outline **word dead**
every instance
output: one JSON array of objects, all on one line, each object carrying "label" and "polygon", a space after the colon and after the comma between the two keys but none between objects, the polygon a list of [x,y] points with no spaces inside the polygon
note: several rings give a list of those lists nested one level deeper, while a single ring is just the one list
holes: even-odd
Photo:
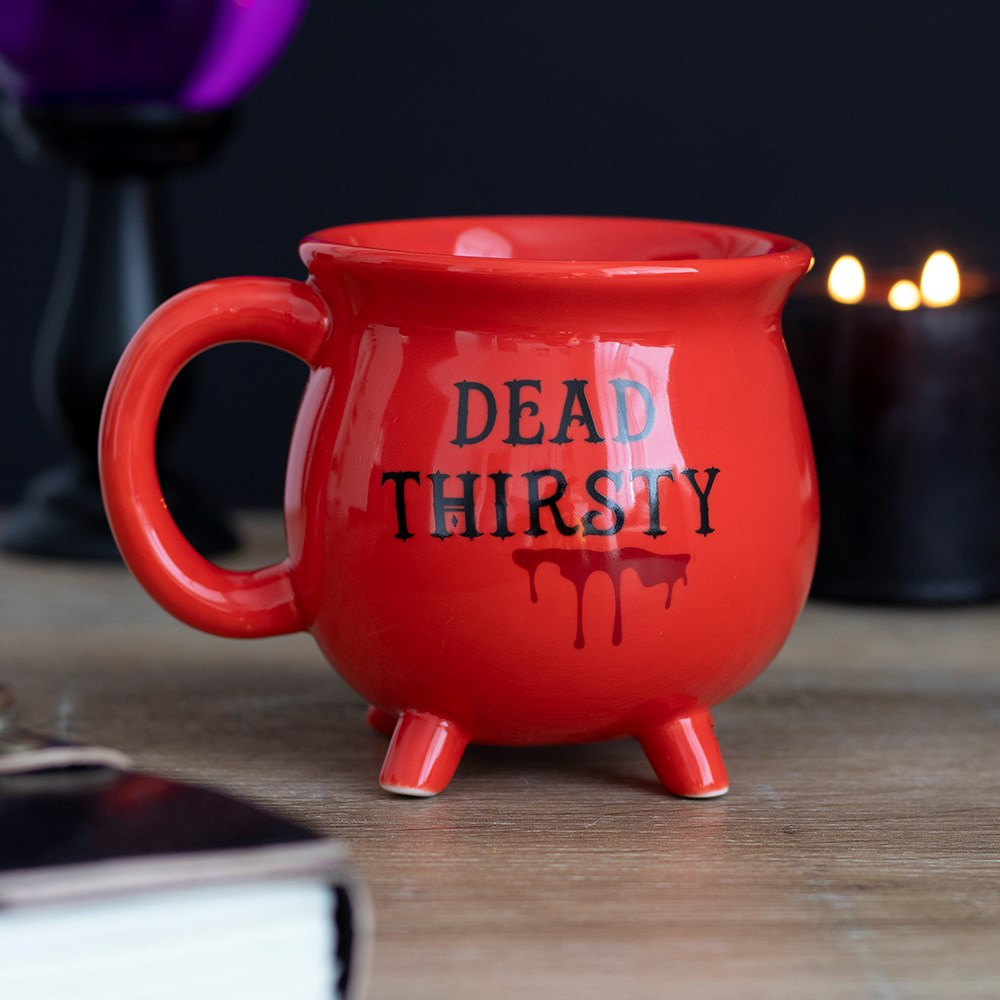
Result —
[{"label": "word dead", "polygon": [[[519,379],[504,382],[507,393],[507,414],[505,443],[513,446],[549,443],[564,445],[573,440],[571,430],[574,424],[580,425],[586,432],[581,439],[590,443],[601,443],[606,439],[600,432],[588,397],[586,380],[572,379],[564,381],[565,393],[561,416],[555,434],[547,437],[545,425],[536,419],[540,409],[536,399],[542,390],[541,380]],[[480,382],[462,381],[454,385],[458,391],[457,432],[451,443],[460,447],[481,442],[493,434],[498,414],[497,397],[490,388]],[[649,389],[635,381],[627,379],[610,379],[609,384],[614,390],[617,420],[613,440],[624,443],[641,440],[651,432],[655,417],[654,401]],[[470,431],[470,407],[474,399],[483,411],[475,431]],[[641,417],[629,419],[629,399],[634,401],[633,405],[642,407]]]}]

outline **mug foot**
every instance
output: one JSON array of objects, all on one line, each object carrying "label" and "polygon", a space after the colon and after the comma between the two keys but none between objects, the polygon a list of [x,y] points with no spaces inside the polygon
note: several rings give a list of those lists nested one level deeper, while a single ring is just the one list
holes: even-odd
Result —
[{"label": "mug foot", "polygon": [[435,796],[449,785],[469,740],[459,728],[449,721],[428,713],[409,711],[402,714],[396,723],[379,779],[382,789],[399,794],[420,797]]},{"label": "mug foot", "polygon": [[724,795],[728,790],[728,778],[709,710],[698,708],[687,714],[671,718],[667,722],[638,734],[638,738],[657,776],[666,789],[676,795],[689,798],[709,798]]}]

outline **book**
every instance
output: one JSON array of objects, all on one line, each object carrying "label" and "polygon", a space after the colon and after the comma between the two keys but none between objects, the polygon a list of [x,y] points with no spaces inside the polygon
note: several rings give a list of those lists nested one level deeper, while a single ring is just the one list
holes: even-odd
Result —
[{"label": "book", "polygon": [[324,1000],[359,997],[363,986],[367,900],[344,845],[219,791],[121,768],[126,759],[104,748],[75,747],[9,728],[0,732],[0,996],[5,1000],[119,1000],[201,1000]]}]

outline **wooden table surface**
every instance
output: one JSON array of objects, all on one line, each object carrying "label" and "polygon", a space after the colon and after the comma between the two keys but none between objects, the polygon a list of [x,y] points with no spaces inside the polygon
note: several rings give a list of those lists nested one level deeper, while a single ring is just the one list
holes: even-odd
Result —
[{"label": "wooden table surface", "polygon": [[[374,1000],[417,998],[615,998],[1000,998],[1000,606],[915,611],[810,603],[779,659],[749,688],[715,711],[733,790],[719,801],[683,801],[662,793],[633,741],[561,748],[519,749],[470,748],[451,787],[436,800],[401,799],[381,792],[376,779],[386,741],[363,722],[364,704],[331,672],[307,635],[247,642],[200,635],[157,609],[122,568],[1,557],[0,566],[0,679],[16,688],[23,721],[71,739],[109,743],[127,751],[142,768],[223,787],[347,841],[373,898],[376,924],[368,995]],[[281,547],[275,520],[254,518],[247,527],[254,540],[237,564],[254,565]]]}]

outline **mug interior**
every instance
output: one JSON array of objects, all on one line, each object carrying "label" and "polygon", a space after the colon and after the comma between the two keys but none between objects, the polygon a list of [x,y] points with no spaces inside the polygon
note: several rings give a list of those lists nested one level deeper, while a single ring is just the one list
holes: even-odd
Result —
[{"label": "mug interior", "polygon": [[793,251],[809,252],[795,240],[769,233],[720,225],[648,219],[568,216],[490,216],[395,220],[342,226],[320,231],[303,241],[315,249],[339,249],[351,256],[349,248],[426,261],[463,258],[536,262],[598,262],[605,263],[698,262],[756,258]]}]

